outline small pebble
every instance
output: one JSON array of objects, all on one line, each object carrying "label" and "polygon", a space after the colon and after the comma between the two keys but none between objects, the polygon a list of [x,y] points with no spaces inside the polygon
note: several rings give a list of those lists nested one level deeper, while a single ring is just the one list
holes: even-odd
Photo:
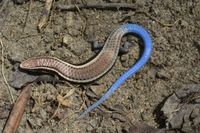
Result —
[{"label": "small pebble", "polygon": [[160,79],[169,80],[170,78],[170,74],[165,71],[167,70],[160,70],[162,71],[158,71],[156,74],[156,77]]},{"label": "small pebble", "polygon": [[62,42],[63,40],[63,44],[67,45],[66,46],[73,42],[73,38],[69,35],[66,35],[64,36]]},{"label": "small pebble", "polygon": [[121,111],[125,111],[126,109],[126,107],[124,105],[120,104],[116,104],[115,106],[114,104],[114,109]]},{"label": "small pebble", "polygon": [[28,0],[14,0],[12,1],[16,4],[20,4],[19,5],[24,3]]},{"label": "small pebble", "polygon": [[200,51],[200,41],[194,41],[194,44],[196,48]]},{"label": "small pebble", "polygon": [[107,0],[107,2],[112,3],[119,3],[121,1],[119,0]]},{"label": "small pebble", "polygon": [[129,67],[129,55],[127,54],[125,54],[121,56],[120,59],[122,66],[126,68]]},{"label": "small pebble", "polygon": [[120,114],[118,113],[114,113],[113,112],[112,117],[114,120],[119,120],[121,122],[125,122],[126,120],[127,119]]},{"label": "small pebble", "polygon": [[154,127],[148,125],[144,123],[138,123],[136,124],[131,126],[128,133],[164,133],[167,131],[164,129],[158,129]]}]

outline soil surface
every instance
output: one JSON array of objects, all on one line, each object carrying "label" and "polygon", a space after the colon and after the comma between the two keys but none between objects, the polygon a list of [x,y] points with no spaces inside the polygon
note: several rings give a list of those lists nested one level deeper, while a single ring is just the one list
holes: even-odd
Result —
[{"label": "soil surface", "polygon": [[[81,132],[127,132],[131,125],[138,122],[143,122],[151,126],[161,128],[165,128],[165,124],[159,112],[160,106],[165,99],[174,92],[187,85],[200,83],[200,0],[166,0],[162,1],[158,0],[88,0],[87,3],[127,3],[136,5],[136,10],[124,10],[118,9],[114,10],[82,9],[78,11],[60,11],[53,8],[58,4],[78,4],[83,2],[80,0],[72,1],[58,0],[53,3],[53,7],[47,25],[42,32],[38,31],[37,26],[43,12],[45,0],[25,1],[17,4],[10,0],[5,4],[0,0],[0,38],[3,42],[4,54],[2,55],[4,59],[4,73],[7,80],[10,81],[13,73],[13,69],[16,63],[26,60],[30,57],[41,56],[52,56],[73,64],[80,64],[85,62],[96,55],[98,51],[91,51],[91,41],[96,41],[104,43],[111,32],[120,25],[126,23],[135,23],[141,25],[150,32],[153,40],[153,52],[150,60],[142,69],[129,79],[107,100],[98,108],[94,110],[82,119],[76,120],[79,114],[101,97],[119,76],[136,62],[139,57],[139,53],[142,49],[137,37],[129,35],[122,38],[122,44],[128,41],[133,44],[128,53],[120,56],[117,60],[113,68],[104,76],[95,82],[85,85],[70,83],[62,79],[64,82],[55,84],[43,82],[35,85],[29,102],[18,130],[20,132],[24,132],[28,130],[39,133],[44,132],[52,133]],[[0,112],[0,128],[1,130],[7,119],[8,113],[11,109],[10,96],[6,85],[2,76],[0,77],[0,110],[5,110]],[[14,98],[16,99],[21,91],[11,87]]]}]

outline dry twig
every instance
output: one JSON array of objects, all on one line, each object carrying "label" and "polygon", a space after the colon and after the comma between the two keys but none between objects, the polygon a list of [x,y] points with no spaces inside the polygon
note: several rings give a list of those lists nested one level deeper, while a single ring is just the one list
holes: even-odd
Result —
[{"label": "dry twig", "polygon": [[2,76],[6,85],[8,89],[8,91],[10,95],[11,99],[11,103],[14,103],[15,100],[14,99],[10,86],[7,81],[5,77],[4,70],[4,56],[3,58],[4,54],[4,48],[1,38],[0,40],[0,44],[2,48],[1,53],[2,54],[1,57],[2,62],[1,69]]},{"label": "dry twig", "polygon": [[33,0],[30,0],[29,8],[27,13],[24,26],[23,31],[24,32],[26,27],[29,16],[31,11],[32,7]]},{"label": "dry twig", "polygon": [[91,3],[87,4],[82,4],[66,5],[61,5],[61,4],[56,6],[56,9],[63,11],[76,11],[76,10],[80,11],[80,9],[89,9],[94,8],[94,9],[111,10],[115,10],[113,9],[122,10],[132,10],[136,12],[133,14],[129,14],[126,16],[131,16],[135,14],[136,13],[140,13],[144,14],[148,17],[154,21],[155,21],[161,25],[162,26],[172,27],[173,25],[177,23],[180,19],[177,20],[173,23],[169,23],[171,24],[161,22],[161,21],[154,17],[152,15],[145,11],[143,11],[137,8],[137,5],[133,4],[121,3],[96,3],[92,4],[94,3]]},{"label": "dry twig", "polygon": [[58,9],[62,11],[73,11],[83,9],[92,9],[90,8],[99,9],[107,9],[111,10],[115,9],[120,10],[118,9],[131,10],[136,10],[136,6],[135,4],[119,3],[91,3],[87,4],[82,4],[66,5],[62,5],[60,4],[56,6],[56,9]]},{"label": "dry twig", "polygon": [[50,10],[52,6],[53,2],[53,0],[46,0],[45,7],[44,7],[42,15],[39,21],[38,26],[37,26],[39,31],[41,32],[42,30],[47,24],[48,19],[50,14]]},{"label": "dry twig", "polygon": [[17,130],[19,126],[21,120],[24,113],[25,107],[27,102],[30,97],[32,88],[31,85],[33,84],[30,84],[25,87],[24,88],[18,98],[10,114],[9,119],[8,119],[3,131],[3,133],[15,133]]}]

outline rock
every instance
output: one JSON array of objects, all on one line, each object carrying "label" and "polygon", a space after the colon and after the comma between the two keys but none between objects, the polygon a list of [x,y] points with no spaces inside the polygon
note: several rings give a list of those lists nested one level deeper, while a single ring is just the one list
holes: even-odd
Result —
[{"label": "rock", "polygon": [[168,98],[164,104],[164,105],[161,110],[166,118],[166,125],[167,129],[175,129],[181,131],[179,132],[196,133],[199,131],[200,131],[200,104],[199,100],[200,92],[200,85],[198,84],[196,85],[189,85],[185,87],[184,87],[176,92],[171,96]]},{"label": "rock", "polygon": [[126,120],[127,119],[120,114],[118,113],[114,113],[113,112],[112,117],[114,120],[119,120],[121,122],[125,122]]},{"label": "rock", "polygon": [[58,77],[54,77],[54,76],[50,74],[46,74],[42,73],[40,74],[32,73],[32,74],[27,71],[23,71],[19,69],[19,64],[15,64],[14,72],[11,73],[9,77],[9,82],[10,86],[15,87],[13,88],[19,89],[28,84],[28,83],[37,82],[43,81],[44,82],[50,82],[54,84],[58,82],[59,82],[59,81]]},{"label": "rock", "polygon": [[165,129],[158,129],[148,125],[144,123],[138,123],[130,127],[129,132],[127,133],[165,133]]}]

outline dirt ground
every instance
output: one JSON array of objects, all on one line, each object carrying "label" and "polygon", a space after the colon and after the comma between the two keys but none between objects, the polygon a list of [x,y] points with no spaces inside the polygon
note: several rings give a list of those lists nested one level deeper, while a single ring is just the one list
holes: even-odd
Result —
[{"label": "dirt ground", "polygon": [[[134,123],[142,121],[154,127],[162,128],[166,127],[159,111],[160,106],[164,100],[174,92],[186,85],[200,83],[200,0],[166,0],[162,1],[158,0],[96,0],[98,1],[88,0],[87,3],[110,3],[114,2],[135,4],[137,8],[136,11],[132,10],[112,10],[82,9],[79,11],[60,11],[53,8],[47,25],[42,32],[38,32],[37,25],[42,13],[45,4],[45,0],[26,1],[22,4],[15,4],[9,0],[6,6],[0,13],[0,37],[4,46],[4,64],[4,71],[6,79],[9,81],[13,71],[14,64],[35,56],[53,56],[73,64],[79,64],[85,62],[97,53],[91,50],[91,39],[104,43],[111,32],[117,27],[125,23],[135,23],[141,25],[150,32],[153,40],[153,52],[149,61],[139,72],[129,79],[107,100],[98,108],[94,110],[82,119],[76,120],[79,114],[98,99],[112,84],[120,75],[137,61],[140,49],[137,37],[123,37],[122,43],[129,39],[134,44],[129,53],[119,57],[113,68],[104,76],[94,83],[84,85],[69,83],[66,81],[54,85],[51,83],[45,83],[35,84],[30,100],[28,104],[22,121],[18,130],[20,133],[29,130],[33,132],[63,133],[68,132],[127,132],[128,128]],[[1,128],[5,123],[10,109],[10,97],[2,75],[0,81],[1,86],[0,91],[0,105],[1,109],[0,122]],[[58,0],[53,3],[54,6],[58,4],[74,4],[66,0]],[[11,88],[15,100],[20,93],[20,90]],[[59,102],[59,98],[66,95],[71,95],[66,97],[64,101]],[[81,0],[74,1],[75,4],[82,3]],[[150,16],[144,13],[136,12],[141,11],[148,13]],[[2,6],[3,1],[0,1],[0,9]],[[95,99],[94,93],[99,97]],[[165,24],[174,24],[170,26]],[[156,17],[155,21],[152,17]]]}]

